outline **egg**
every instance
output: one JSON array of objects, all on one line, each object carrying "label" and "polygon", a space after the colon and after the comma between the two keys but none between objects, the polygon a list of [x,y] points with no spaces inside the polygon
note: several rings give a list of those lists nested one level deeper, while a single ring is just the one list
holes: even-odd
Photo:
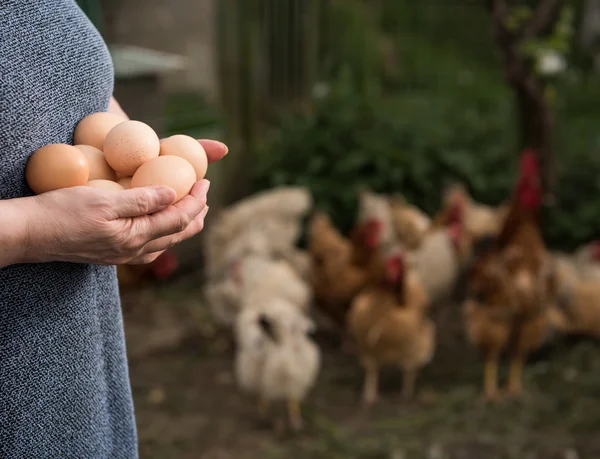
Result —
[{"label": "egg", "polygon": [[126,121],[114,127],[107,135],[105,140],[103,149],[106,160],[111,167],[117,172],[126,176],[132,176],[139,167],[148,160],[158,157],[160,149],[160,142],[158,137],[154,130],[146,124],[139,121]]},{"label": "egg", "polygon": [[158,157],[150,160],[141,165],[131,179],[131,188],[156,185],[168,186],[174,189],[177,195],[175,203],[185,196],[189,194],[196,180],[196,175],[193,166],[186,160],[178,156],[172,156],[168,155]]},{"label": "egg", "polygon": [[118,124],[127,120],[123,117],[116,114],[105,112],[98,112],[87,116],[80,121],[77,125],[74,134],[73,141],[75,145],[87,145],[92,146],[103,151],[103,146],[105,138],[109,131]]},{"label": "egg", "polygon": [[120,179],[119,178],[118,183],[125,189],[127,189],[131,188],[131,183],[132,177],[124,177]]},{"label": "egg", "polygon": [[87,182],[86,186],[97,188],[108,189],[119,191],[121,191],[125,189],[123,186],[116,182],[108,180],[98,179],[94,179],[96,180],[91,180]]},{"label": "egg", "polygon": [[89,179],[90,173],[90,167],[85,155],[78,149],[70,145],[64,144],[50,144],[40,148],[33,153],[29,159],[26,166],[26,182],[34,193],[39,194],[50,191],[59,189],[85,185]]},{"label": "egg", "polygon": [[201,144],[195,139],[189,136],[183,135],[174,135],[162,140],[160,146],[160,155],[169,155],[181,157],[189,162],[193,166],[196,173],[196,180],[200,180],[204,178],[206,174],[208,165],[207,156],[205,151]]},{"label": "egg", "polygon": [[108,164],[105,159],[103,152],[97,148],[87,145],[75,145],[76,148],[83,152],[87,159],[90,166],[90,175],[89,180],[93,180],[100,179],[114,181],[116,180],[116,173]]}]

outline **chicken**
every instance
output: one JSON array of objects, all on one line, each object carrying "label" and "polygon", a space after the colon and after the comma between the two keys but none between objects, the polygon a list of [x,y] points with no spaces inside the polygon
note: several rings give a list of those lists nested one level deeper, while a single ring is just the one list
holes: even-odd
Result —
[{"label": "chicken", "polygon": [[476,202],[462,185],[458,184],[454,184],[446,190],[443,200],[444,201],[442,210],[438,213],[434,219],[434,225],[445,226],[450,212],[453,207],[458,206],[462,207],[463,219],[464,227],[471,240],[475,242],[486,236],[496,236],[500,231],[509,210],[509,203],[504,203],[497,207],[490,206]]},{"label": "chicken", "polygon": [[469,249],[470,240],[464,228],[463,207],[455,202],[447,214],[446,227],[432,227],[424,234],[420,246],[415,250],[408,252],[406,256],[407,264],[418,276],[433,305],[449,299],[453,294]]},{"label": "chicken", "polygon": [[550,323],[554,330],[561,334],[570,335],[586,335],[596,338],[600,338],[600,284],[594,281],[576,279],[574,283],[559,290],[559,293],[556,306],[550,309],[548,313]]},{"label": "chicken", "polygon": [[353,240],[345,239],[334,226],[327,215],[317,211],[310,220],[308,234],[308,248],[313,260],[312,283],[316,304],[320,310],[340,326],[344,327],[347,311],[351,301],[365,285],[371,273],[372,259],[376,256],[379,239],[379,231],[380,227],[375,220],[367,222],[364,228],[353,231]]},{"label": "chicken", "polygon": [[312,300],[312,293],[309,285],[286,260],[274,259],[255,254],[250,254],[231,263],[229,269],[229,274],[219,282],[209,284],[205,289],[205,294],[214,317],[221,324],[228,326],[233,325],[239,312],[249,304],[258,304],[271,298],[282,298],[299,309],[305,311],[310,307]]},{"label": "chicken", "polygon": [[552,254],[555,263],[561,274],[561,279],[562,283],[569,281],[574,284],[575,279],[580,280],[600,281],[600,241],[594,241],[578,248],[571,256],[564,253],[556,252]]},{"label": "chicken", "polygon": [[423,240],[431,225],[431,218],[426,214],[415,206],[410,204],[401,195],[394,195],[388,199],[390,207],[393,227],[398,241],[409,250],[415,250],[421,246]]},{"label": "chicken", "polygon": [[235,237],[222,242],[218,250],[212,250],[207,253],[207,276],[210,281],[218,279],[225,273],[232,262],[243,257],[247,254],[260,254],[265,256],[282,257],[294,260],[297,250],[295,246],[301,232],[301,226],[297,217],[284,217],[273,215],[258,219],[252,219],[246,222],[243,232],[235,233]]},{"label": "chicken", "polygon": [[425,315],[429,300],[417,277],[407,269],[402,254],[393,254],[387,257],[378,280],[371,283],[353,300],[348,316],[348,328],[356,343],[360,359],[365,371],[365,378],[362,397],[365,404],[372,404],[378,397],[378,377],[381,366],[394,364],[403,370],[403,395],[407,398],[412,397],[418,370],[432,359],[434,353],[436,329],[434,323]]},{"label": "chicken", "polygon": [[499,398],[498,381],[498,371],[500,355],[505,350],[509,351],[510,364],[507,389],[509,395],[518,396],[522,391],[522,373],[526,357],[543,343],[548,329],[548,307],[555,296],[555,286],[554,271],[542,239],[538,224],[538,213],[541,202],[538,167],[534,153],[527,149],[522,156],[520,164],[520,175],[505,223],[493,244],[475,263],[469,277],[469,293],[463,306],[466,322],[467,335],[470,341],[482,350],[485,356],[484,377],[484,394],[489,399]]},{"label": "chicken", "polygon": [[270,401],[286,400],[290,425],[295,429],[300,429],[303,423],[299,404],[316,381],[320,365],[320,351],[308,335],[314,330],[314,323],[286,299],[272,298],[257,304],[246,307],[238,317],[235,327],[237,346],[234,368],[236,379],[242,390],[259,397],[259,410],[265,416]]},{"label": "chicken", "polygon": [[[281,187],[259,193],[242,200],[221,212],[214,223],[207,228],[205,237],[206,271],[209,279],[219,279],[227,269],[230,262],[240,253],[253,250],[252,245],[259,245],[258,250],[266,251],[270,250],[284,252],[289,248],[294,246],[301,232],[301,220],[312,206],[312,197],[306,189],[301,187]],[[253,240],[258,235],[267,236],[259,241]],[[245,244],[252,247],[244,247]]]},{"label": "chicken", "polygon": [[362,189],[358,196],[359,206],[357,220],[355,223],[355,228],[361,228],[366,222],[376,220],[380,226],[379,232],[378,245],[381,250],[388,250],[396,245],[397,241],[391,207],[388,198],[383,195],[375,193],[367,189]]},{"label": "chicken", "polygon": [[557,295],[555,303],[548,313],[552,327],[561,334],[574,335],[588,335],[600,339],[600,286],[598,282],[600,278],[600,267],[598,260],[600,245],[597,241],[579,248],[572,256],[557,253],[553,254],[556,271]]}]

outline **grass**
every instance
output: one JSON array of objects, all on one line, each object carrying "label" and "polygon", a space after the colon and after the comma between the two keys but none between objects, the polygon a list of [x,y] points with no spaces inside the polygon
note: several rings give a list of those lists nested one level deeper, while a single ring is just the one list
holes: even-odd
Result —
[{"label": "grass", "polygon": [[[450,306],[436,318],[440,328],[438,352],[434,361],[420,376],[418,397],[414,402],[406,404],[399,398],[400,374],[392,369],[383,372],[381,384],[381,401],[368,412],[359,408],[359,400],[362,372],[356,360],[339,352],[321,336],[324,363],[317,385],[304,406],[307,429],[298,435],[258,422],[254,403],[237,390],[232,373],[233,350],[228,337],[213,324],[209,312],[202,304],[198,281],[183,281],[173,286],[149,291],[125,301],[126,311],[133,307],[146,317],[153,315],[152,310],[166,308],[190,330],[180,345],[136,359],[131,364],[131,375],[137,411],[141,458],[272,459],[282,458],[305,459],[438,459],[579,459],[600,457],[600,441],[597,437],[600,413],[596,403],[600,395],[600,358],[596,344],[588,341],[562,342],[540,354],[527,366],[526,377],[527,396],[521,401],[490,405],[481,402],[479,390],[481,368],[478,355],[464,342],[456,308]],[[133,314],[125,313],[128,330],[138,325]],[[284,414],[278,406],[272,418],[280,421]]]}]

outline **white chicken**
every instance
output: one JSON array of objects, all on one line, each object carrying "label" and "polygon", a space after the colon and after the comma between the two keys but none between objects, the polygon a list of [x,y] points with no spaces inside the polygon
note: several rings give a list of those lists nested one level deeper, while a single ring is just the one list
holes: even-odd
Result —
[{"label": "white chicken", "polygon": [[433,304],[449,299],[453,292],[461,271],[464,252],[462,227],[458,224],[454,224],[448,227],[434,230],[425,236],[419,248],[406,254],[406,258],[408,266],[415,272]]},{"label": "white chicken", "polygon": [[215,319],[221,324],[227,326],[232,326],[241,309],[250,305],[258,304],[271,298],[282,298],[300,310],[305,311],[310,307],[312,300],[312,293],[308,284],[290,264],[285,259],[274,259],[256,254],[250,254],[238,259],[230,264],[228,273],[221,281],[209,284],[205,289],[205,293]]},{"label": "white chicken", "polygon": [[300,404],[315,383],[319,372],[321,358],[319,348],[308,335],[314,330],[314,323],[294,305],[282,298],[273,298],[245,308],[238,316],[235,329],[237,345],[237,352],[234,365],[236,379],[241,389],[247,393],[259,397],[259,411],[265,416],[271,401],[286,400],[290,425],[295,429],[300,429],[303,423]]},{"label": "white chicken", "polygon": [[[254,234],[263,233],[267,236],[268,247],[294,246],[301,232],[301,218],[308,213],[312,205],[312,198],[307,189],[299,187],[281,187],[259,193],[242,200],[221,212],[213,223],[207,229],[205,236],[206,270],[209,279],[217,279],[227,267],[227,260],[232,255],[226,255],[234,241],[244,239],[246,243],[253,240]],[[254,228],[251,236],[246,236],[250,228]]]}]

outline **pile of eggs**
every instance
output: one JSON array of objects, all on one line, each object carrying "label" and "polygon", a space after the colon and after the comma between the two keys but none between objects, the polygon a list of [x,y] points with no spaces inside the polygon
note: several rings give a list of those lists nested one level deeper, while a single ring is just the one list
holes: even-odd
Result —
[{"label": "pile of eggs", "polygon": [[155,185],[161,185],[173,188],[177,194],[176,202],[188,194],[196,181],[204,178],[208,165],[206,152],[197,140],[185,135],[176,135],[160,140],[154,130],[146,124],[139,121],[127,120],[118,115],[99,111],[84,118],[78,124],[74,133],[74,146],[66,144],[49,144],[35,151],[28,161],[26,168],[26,181],[33,192],[39,194],[62,188],[81,186],[118,190]]}]

